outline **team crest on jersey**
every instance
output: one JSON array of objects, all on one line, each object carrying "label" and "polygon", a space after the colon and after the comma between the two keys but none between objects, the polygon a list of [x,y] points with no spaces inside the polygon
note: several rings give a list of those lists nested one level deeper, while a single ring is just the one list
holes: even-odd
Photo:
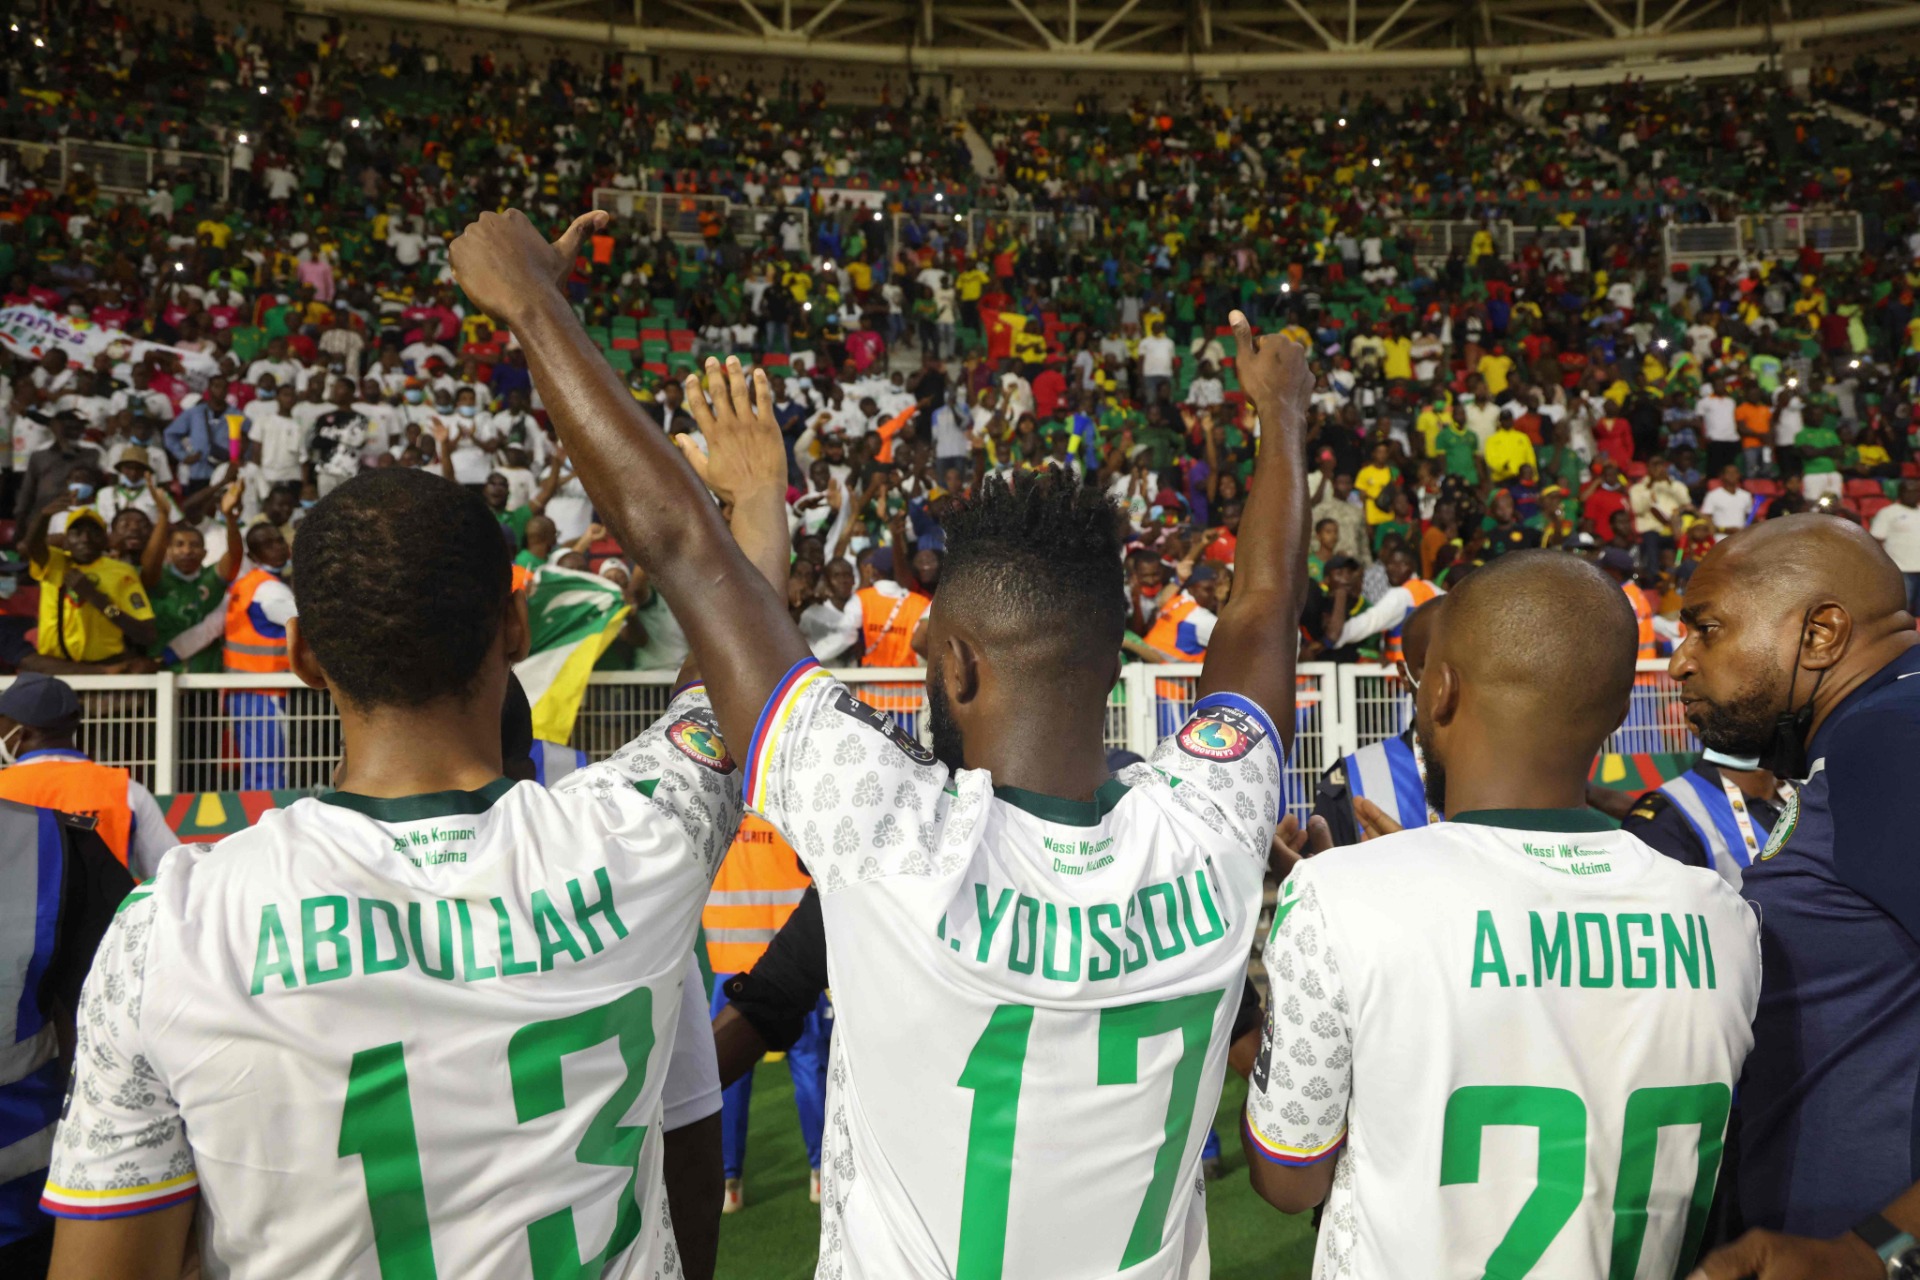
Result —
[{"label": "team crest on jersey", "polygon": [[1773,826],[1766,842],[1758,857],[1760,861],[1769,860],[1781,850],[1794,833],[1800,813],[1800,796],[1798,788],[1792,788],[1788,798]]},{"label": "team crest on jersey", "polygon": [[1265,731],[1250,714],[1233,707],[1215,706],[1190,719],[1179,732],[1176,740],[1181,749],[1191,756],[1217,762],[1226,762],[1240,759],[1249,753],[1265,735]]},{"label": "team crest on jersey", "polygon": [[720,734],[711,712],[701,709],[690,712],[668,728],[667,737],[674,747],[696,763],[720,773],[730,772],[736,767]]},{"label": "team crest on jersey", "polygon": [[879,732],[917,764],[928,765],[935,763],[934,753],[909,733],[893,715],[863,702],[842,687],[836,694],[833,705],[836,710]]}]

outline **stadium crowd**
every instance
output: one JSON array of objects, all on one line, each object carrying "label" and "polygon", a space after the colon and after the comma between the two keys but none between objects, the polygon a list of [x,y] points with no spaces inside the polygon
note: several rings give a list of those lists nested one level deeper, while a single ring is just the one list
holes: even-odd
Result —
[{"label": "stadium crowd", "polygon": [[[133,338],[86,361],[14,351],[1,390],[14,544],[0,657],[55,669],[219,668],[221,585],[261,566],[247,529],[268,524],[290,543],[304,505],[367,467],[440,471],[486,495],[526,566],[606,567],[640,608],[608,665],[673,667],[684,649],[666,609],[606,535],[550,430],[517,344],[463,302],[446,262],[449,230],[477,210],[515,201],[552,222],[608,187],[728,193],[751,217],[702,216],[697,240],[630,218],[593,237],[568,286],[603,351],[670,434],[692,430],[678,381],[707,353],[752,355],[771,370],[791,454],[792,606],[822,659],[905,666],[921,599],[938,584],[943,500],[990,474],[1055,467],[1098,480],[1129,513],[1135,659],[1193,658],[1231,585],[1237,522],[1258,439],[1227,335],[1207,321],[1234,305],[1310,344],[1316,377],[1310,432],[1316,595],[1307,652],[1343,660],[1386,652],[1392,613],[1373,609],[1412,578],[1443,586],[1511,548],[1562,547],[1601,557],[1668,641],[1687,573],[1717,538],[1754,520],[1820,506],[1871,522],[1910,574],[1920,573],[1912,529],[1920,244],[1908,183],[1893,176],[1912,131],[1867,138],[1808,100],[1755,84],[1591,89],[1518,108],[1464,83],[1411,103],[1239,112],[1208,102],[1043,116],[978,113],[998,171],[977,181],[961,135],[928,111],[827,106],[822,86],[676,82],[674,96],[638,93],[602,67],[448,67],[416,44],[373,50],[193,19],[174,26],[80,5],[68,20],[11,35],[0,127],[20,139],[107,131],[181,157],[142,197],[104,194],[82,165],[51,180],[35,147],[6,149],[0,264],[7,306],[35,306]],[[1662,269],[1661,221],[1722,206],[1722,181],[1763,209],[1849,198],[1867,211],[1867,253],[1713,263]],[[1416,213],[1522,216],[1546,206],[1585,243],[1530,241],[1502,255],[1489,228],[1444,260],[1420,256],[1401,219]],[[99,517],[74,558],[89,586],[40,591],[74,565],[31,555],[40,516],[58,544],[73,507]],[[232,162],[227,200],[188,161],[199,149]],[[150,635],[132,599],[141,578],[161,617]],[[879,189],[882,207],[840,202],[853,183]],[[1867,69],[1822,75],[1841,97]],[[960,230],[925,212],[967,207]]]}]

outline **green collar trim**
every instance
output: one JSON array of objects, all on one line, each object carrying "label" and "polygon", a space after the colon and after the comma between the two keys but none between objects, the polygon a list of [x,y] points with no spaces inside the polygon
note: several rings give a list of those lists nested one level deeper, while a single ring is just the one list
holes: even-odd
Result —
[{"label": "green collar trim", "polygon": [[513,779],[502,777],[473,792],[453,790],[390,798],[376,797],[341,791],[328,792],[317,797],[320,801],[354,811],[379,821],[393,823],[418,821],[457,815],[477,815],[485,812],[515,785]]},{"label": "green collar trim", "polygon": [[1129,791],[1128,785],[1115,778],[1110,778],[1096,790],[1093,799],[1086,801],[1065,799],[1010,786],[994,786],[994,797],[1045,821],[1064,825],[1096,827]]},{"label": "green collar trim", "polygon": [[1563,832],[1601,832],[1615,829],[1605,816],[1592,809],[1552,808],[1546,809],[1481,810],[1449,816],[1453,822],[1523,830]]}]

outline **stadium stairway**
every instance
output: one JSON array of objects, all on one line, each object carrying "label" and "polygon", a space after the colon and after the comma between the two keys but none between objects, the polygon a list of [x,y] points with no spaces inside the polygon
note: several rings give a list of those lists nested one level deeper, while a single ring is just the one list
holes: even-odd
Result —
[{"label": "stadium stairway", "polygon": [[1880,121],[1826,98],[1818,98],[1818,103],[1826,113],[1858,130],[1865,138],[1876,138],[1889,131],[1890,126]]}]

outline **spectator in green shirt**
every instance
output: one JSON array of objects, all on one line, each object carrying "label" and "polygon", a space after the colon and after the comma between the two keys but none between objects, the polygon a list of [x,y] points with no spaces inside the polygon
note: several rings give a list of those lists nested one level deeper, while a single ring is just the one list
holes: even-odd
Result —
[{"label": "spectator in green shirt", "polygon": [[1816,501],[1826,495],[1840,496],[1844,489],[1844,479],[1840,470],[1846,448],[1830,418],[1823,417],[1802,429],[1795,443],[1804,461],[1803,493],[1808,501]]},{"label": "spectator in green shirt", "polygon": [[148,654],[167,668],[198,674],[215,674],[223,670],[225,596],[228,585],[239,573],[244,545],[239,522],[240,486],[236,484],[225,489],[220,508],[226,527],[226,550],[218,567],[205,565],[206,541],[193,522],[221,490],[215,487],[187,500],[183,524],[172,525],[173,504],[150,475],[148,481],[158,513],[141,558],[141,577],[154,612],[156,636]]},{"label": "spectator in green shirt", "polygon": [[1443,420],[1435,439],[1436,450],[1444,462],[1446,474],[1457,477],[1471,484],[1477,484],[1480,478],[1477,460],[1479,444],[1478,437],[1470,430],[1449,420]]}]

